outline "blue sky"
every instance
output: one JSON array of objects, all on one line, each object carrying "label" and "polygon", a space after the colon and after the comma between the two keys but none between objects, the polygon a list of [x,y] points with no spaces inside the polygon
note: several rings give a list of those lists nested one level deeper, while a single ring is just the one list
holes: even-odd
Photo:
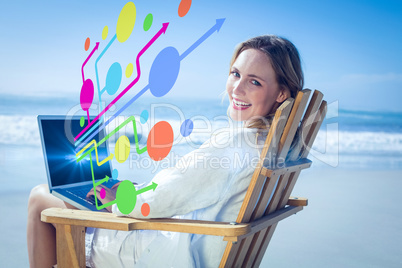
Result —
[{"label": "blue sky", "polygon": [[[402,87],[402,1],[307,1],[293,0],[271,1],[194,1],[188,14],[182,19],[176,14],[180,1],[139,0],[134,2],[137,9],[136,23],[132,34],[126,43],[114,43],[99,64],[100,80],[103,84],[108,67],[117,60],[124,69],[128,63],[133,62],[139,50],[159,29],[163,22],[170,22],[169,28],[141,58],[142,77],[133,91],[138,91],[148,83],[148,72],[157,54],[166,46],[173,46],[180,52],[184,51],[215,24],[216,18],[227,18],[221,30],[211,36],[181,62],[179,77],[173,89],[165,96],[173,98],[205,98],[220,99],[219,94],[224,91],[230,58],[236,44],[253,36],[270,33],[286,37],[296,45],[302,57],[306,83],[306,87],[323,91],[328,102],[339,102],[339,107],[344,109],[401,111]],[[96,41],[100,41],[100,50],[104,48],[116,29],[117,18],[126,1],[3,1],[0,5],[0,94],[15,94],[29,96],[43,95],[78,98],[82,83],[81,66],[89,53],[83,49],[86,37],[91,37],[91,51]],[[148,13],[153,13],[154,19],[151,29],[146,33],[142,28],[143,20]],[[94,80],[94,60],[92,59],[85,68],[86,75]],[[106,24],[110,28],[107,40],[102,40],[101,33]],[[123,78],[122,86],[128,84],[132,79]]]}]

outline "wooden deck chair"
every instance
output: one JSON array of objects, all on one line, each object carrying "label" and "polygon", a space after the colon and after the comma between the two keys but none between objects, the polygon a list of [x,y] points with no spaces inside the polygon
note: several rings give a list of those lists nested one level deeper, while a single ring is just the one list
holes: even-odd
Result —
[{"label": "wooden deck chair", "polygon": [[[298,198],[290,196],[301,170],[310,167],[311,161],[306,158],[326,114],[326,102],[322,100],[323,96],[321,92],[315,91],[306,110],[306,107],[312,90],[306,89],[298,93],[295,99],[288,99],[277,109],[272,125],[265,142],[260,159],[252,178],[236,222],[214,222],[171,219],[137,219],[115,216],[114,214],[55,208],[45,209],[40,216],[42,221],[55,224],[57,239],[57,256],[58,268],[69,267],[85,267],[85,227],[103,228],[128,231],[140,229],[190,233],[208,235],[223,236],[223,240],[228,242],[219,267],[258,267],[279,221],[302,210],[307,204],[307,198]],[[267,168],[264,164],[267,155],[276,155],[277,159],[284,159],[287,155],[292,141],[299,126],[301,130],[302,145],[295,148],[292,155],[301,156],[299,160],[287,162],[280,168]]]}]

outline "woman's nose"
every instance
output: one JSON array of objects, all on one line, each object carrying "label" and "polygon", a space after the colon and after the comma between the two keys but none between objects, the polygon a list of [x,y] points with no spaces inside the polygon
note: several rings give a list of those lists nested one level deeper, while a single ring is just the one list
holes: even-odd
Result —
[{"label": "woman's nose", "polygon": [[244,95],[245,94],[245,90],[243,82],[240,78],[239,80],[234,83],[233,92],[234,94],[240,96],[240,95]]}]

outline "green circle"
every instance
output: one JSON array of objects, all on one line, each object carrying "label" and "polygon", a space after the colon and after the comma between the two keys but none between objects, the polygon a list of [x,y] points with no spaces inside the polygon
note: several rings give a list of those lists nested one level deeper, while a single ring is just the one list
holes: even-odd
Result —
[{"label": "green circle", "polygon": [[85,119],[83,115],[80,119],[80,126],[83,127],[85,123]]},{"label": "green circle", "polygon": [[143,27],[144,31],[148,31],[150,28],[152,24],[153,20],[153,15],[150,13],[145,17]]},{"label": "green circle", "polygon": [[126,215],[130,213],[134,209],[136,202],[136,196],[137,198],[136,190],[133,183],[128,180],[123,180],[119,185],[117,189],[116,196],[116,200],[117,206],[120,212]]}]

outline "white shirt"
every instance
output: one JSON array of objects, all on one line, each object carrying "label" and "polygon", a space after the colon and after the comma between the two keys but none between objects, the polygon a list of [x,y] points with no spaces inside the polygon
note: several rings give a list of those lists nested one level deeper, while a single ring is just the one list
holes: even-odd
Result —
[{"label": "white shirt", "polygon": [[[156,189],[137,195],[137,200],[134,210],[128,215],[133,218],[156,218],[180,216],[180,218],[214,221],[234,222],[237,217],[253,173],[258,162],[262,146],[265,140],[264,136],[258,139],[258,145],[256,145],[256,129],[242,128],[233,131],[225,131],[213,136],[199,148],[187,154],[173,167],[161,171],[150,181],[158,184]],[[89,229],[86,236],[87,264],[93,267],[218,267],[227,243],[221,236],[208,236],[191,234],[141,230],[128,232],[100,229]],[[143,203],[148,203],[150,207],[150,214],[146,217],[141,214],[141,207]],[[122,215],[116,205],[113,205],[113,214]]]}]

